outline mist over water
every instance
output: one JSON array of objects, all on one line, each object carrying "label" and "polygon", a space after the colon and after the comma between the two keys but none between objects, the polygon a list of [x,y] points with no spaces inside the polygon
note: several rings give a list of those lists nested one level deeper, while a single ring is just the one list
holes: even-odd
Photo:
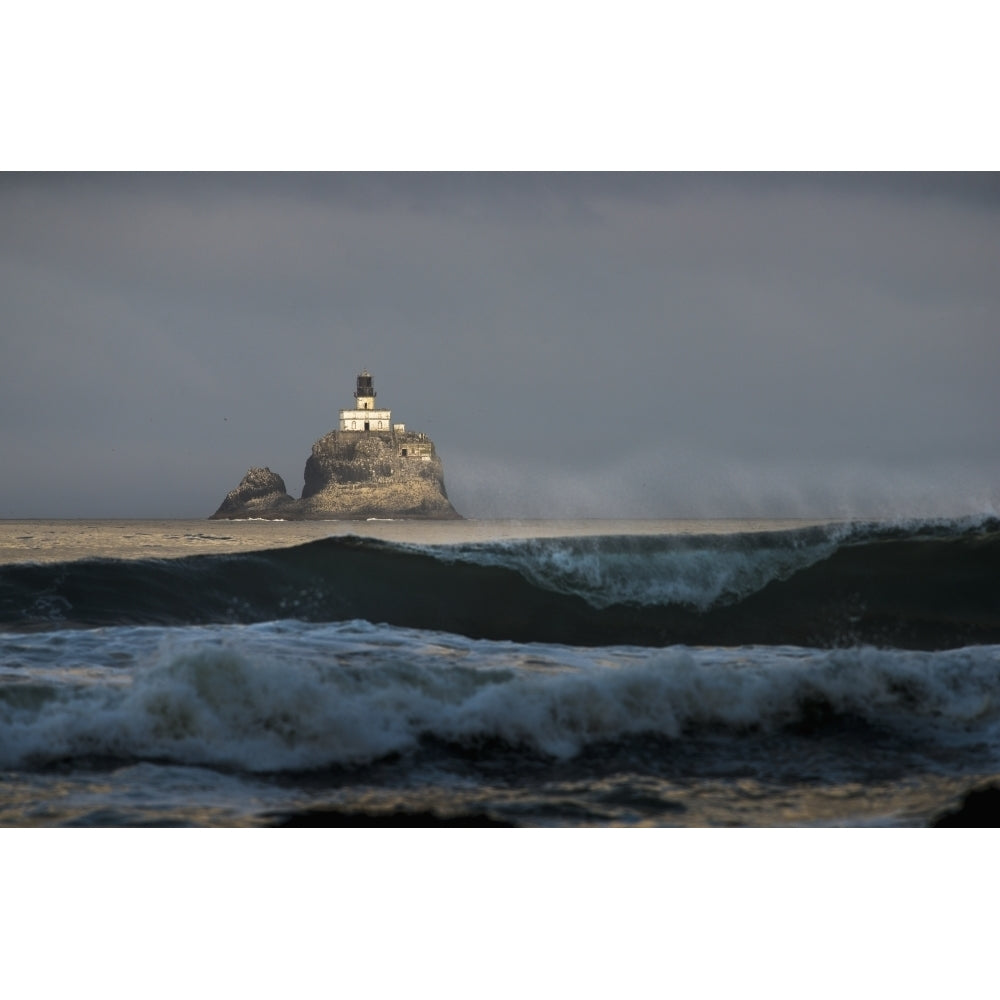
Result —
[{"label": "mist over water", "polygon": [[464,516],[479,518],[789,518],[878,519],[969,516],[996,513],[1000,507],[1000,471],[987,467],[971,471],[959,464],[940,462],[894,468],[886,463],[819,462],[807,464],[779,460],[714,459],[689,453],[627,455],[579,472],[561,467],[556,455],[551,462],[497,461],[458,451],[446,468],[446,487],[453,503]]}]

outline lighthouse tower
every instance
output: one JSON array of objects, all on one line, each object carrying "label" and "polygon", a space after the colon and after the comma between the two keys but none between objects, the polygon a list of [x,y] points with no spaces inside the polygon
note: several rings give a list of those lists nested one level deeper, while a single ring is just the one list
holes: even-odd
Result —
[{"label": "lighthouse tower", "polygon": [[390,409],[375,409],[376,394],[373,384],[373,377],[366,369],[357,376],[355,395],[356,404],[354,408],[340,410],[339,419],[339,431],[380,432],[390,432],[392,429]]},{"label": "lighthouse tower", "polygon": [[364,410],[374,410],[376,393],[373,386],[373,377],[365,370],[357,376],[357,387],[354,395],[357,402],[357,409]]}]

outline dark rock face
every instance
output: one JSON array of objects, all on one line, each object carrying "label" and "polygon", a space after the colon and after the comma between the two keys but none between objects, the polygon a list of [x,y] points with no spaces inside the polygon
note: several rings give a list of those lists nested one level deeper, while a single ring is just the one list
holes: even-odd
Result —
[{"label": "dark rock face", "polygon": [[334,484],[361,484],[390,481],[394,474],[396,449],[391,447],[391,435],[375,434],[370,432],[332,431],[316,442],[305,465],[302,498],[307,499]]},{"label": "dark rock face", "polygon": [[933,827],[1000,827],[1000,785],[992,784],[984,788],[974,789],[966,794],[958,808],[938,816],[929,825]]},{"label": "dark rock face", "polygon": [[268,468],[253,467],[247,473],[237,487],[228,493],[216,513],[211,516],[215,519],[261,517],[271,519],[282,516],[278,511],[295,504],[295,500],[288,494],[283,479]]},{"label": "dark rock face", "polygon": [[449,501],[444,486],[443,467],[431,440],[422,434],[411,432],[332,431],[315,442],[305,467],[303,497],[297,501],[287,495],[282,479],[267,469],[251,469],[238,488],[228,495],[212,519],[259,517],[277,519],[357,519],[373,517],[437,519],[460,519]]}]

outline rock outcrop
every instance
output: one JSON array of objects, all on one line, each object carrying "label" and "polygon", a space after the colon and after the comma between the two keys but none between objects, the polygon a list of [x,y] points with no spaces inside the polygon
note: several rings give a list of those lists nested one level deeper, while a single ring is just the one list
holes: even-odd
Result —
[{"label": "rock outcrop", "polygon": [[960,827],[965,828],[1000,827],[1000,785],[994,784],[971,790],[963,798],[957,809],[940,814],[930,823],[930,827]]},{"label": "rock outcrop", "polygon": [[268,469],[251,468],[238,487],[229,493],[211,519],[234,519],[255,518],[295,520],[389,518],[460,519],[449,501],[444,486],[443,467],[432,442],[425,434],[396,430],[383,432],[333,430],[315,442],[305,467],[303,495],[298,501],[287,494],[282,478]]},{"label": "rock outcrop", "polygon": [[246,474],[235,489],[229,492],[212,518],[216,519],[257,517],[273,519],[283,516],[280,512],[295,505],[296,501],[288,494],[283,479],[268,468],[252,467]]}]

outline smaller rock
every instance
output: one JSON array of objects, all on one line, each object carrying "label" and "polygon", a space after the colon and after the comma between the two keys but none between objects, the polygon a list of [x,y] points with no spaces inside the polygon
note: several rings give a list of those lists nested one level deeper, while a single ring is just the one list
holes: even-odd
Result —
[{"label": "smaller rock", "polygon": [[266,467],[252,467],[246,474],[236,488],[228,493],[220,506],[210,519],[233,519],[263,516],[272,519],[280,517],[282,508],[287,504],[294,508],[296,501],[288,494],[282,477]]}]

